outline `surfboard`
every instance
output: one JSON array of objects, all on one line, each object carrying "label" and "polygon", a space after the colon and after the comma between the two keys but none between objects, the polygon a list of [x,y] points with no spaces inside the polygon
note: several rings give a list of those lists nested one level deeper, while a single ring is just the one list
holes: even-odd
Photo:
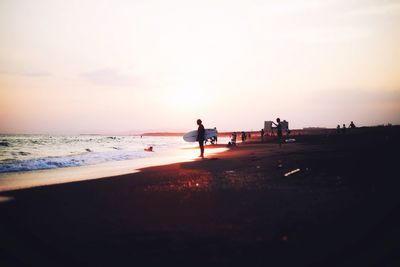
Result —
[{"label": "surfboard", "polygon": [[[183,135],[183,137],[184,141],[189,142],[196,142],[198,132],[197,130],[193,130]],[[205,129],[205,140],[213,137],[217,137],[218,133],[216,129]]]}]

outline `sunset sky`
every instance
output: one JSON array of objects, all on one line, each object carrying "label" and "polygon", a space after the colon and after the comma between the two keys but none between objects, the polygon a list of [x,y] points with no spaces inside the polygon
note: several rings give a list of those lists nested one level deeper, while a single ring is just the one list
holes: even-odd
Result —
[{"label": "sunset sky", "polygon": [[0,133],[98,133],[158,130],[188,130],[196,128],[196,119],[201,118],[206,127],[216,127],[220,130],[254,130],[263,128],[263,121],[279,117],[288,120],[292,129],[312,126],[333,127],[353,120],[357,125],[400,124],[400,0],[312,0],[274,1],[248,0],[238,1],[140,0],[80,1],[38,0],[1,0],[0,5]]}]

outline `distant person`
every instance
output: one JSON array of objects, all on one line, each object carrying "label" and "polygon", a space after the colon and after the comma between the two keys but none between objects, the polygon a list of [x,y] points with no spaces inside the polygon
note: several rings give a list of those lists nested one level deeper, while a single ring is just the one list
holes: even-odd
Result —
[{"label": "distant person", "polygon": [[241,137],[242,143],[244,143],[246,139],[246,135],[244,131],[241,132]]},{"label": "distant person", "polygon": [[204,149],[205,133],[205,129],[203,125],[201,120],[199,118],[197,121],[198,128],[198,132],[196,140],[197,141],[199,142],[200,153],[200,157],[203,158],[204,158]]},{"label": "distant person", "polygon": [[352,120],[349,126],[349,128],[353,129],[357,128],[356,127],[353,121]]},{"label": "distant person", "polygon": [[346,134],[346,126],[347,125],[343,124],[342,131],[343,134]]},{"label": "distant person", "polygon": [[337,134],[340,134],[341,132],[340,126],[338,123],[336,130]]},{"label": "distant person", "polygon": [[291,132],[287,127],[286,134],[286,138],[289,138]]},{"label": "distant person", "polygon": [[214,141],[216,145],[218,140],[217,135],[218,137],[218,132],[216,127],[214,127],[214,129],[216,133],[215,138],[214,136]]},{"label": "distant person", "polygon": [[233,132],[231,136],[231,140],[228,144],[228,148],[230,146],[236,146],[236,139],[237,137],[236,132]]},{"label": "distant person", "polygon": [[276,119],[277,123],[272,122],[276,127],[277,129],[277,133],[279,146],[281,149],[282,143],[282,126],[280,120],[280,118],[278,118]]},{"label": "distant person", "polygon": [[215,137],[214,136],[210,138],[210,142],[213,146],[215,143]]},{"label": "distant person", "polygon": [[261,142],[264,142],[264,129],[261,129],[261,133],[260,131],[261,137]]}]

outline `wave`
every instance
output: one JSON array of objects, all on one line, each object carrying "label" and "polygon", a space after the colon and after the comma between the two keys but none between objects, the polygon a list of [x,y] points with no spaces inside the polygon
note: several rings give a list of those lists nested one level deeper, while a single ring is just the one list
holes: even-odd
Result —
[{"label": "wave", "polygon": [[76,167],[81,166],[98,164],[107,162],[112,161],[117,161],[128,160],[146,157],[148,155],[143,152],[134,151],[121,153],[119,150],[114,152],[99,152],[97,153],[93,152],[85,153],[78,155],[65,156],[57,157],[48,157],[35,159],[23,160],[4,161],[0,162],[0,173],[13,172],[28,171],[50,169],[62,168],[67,167]]},{"label": "wave", "polygon": [[14,135],[4,136],[0,135],[0,173],[62,168],[98,164],[111,161],[127,160],[145,157],[152,157],[143,150],[149,146],[155,147],[156,151],[160,151],[177,147],[182,145],[184,141],[180,138],[176,137],[149,137],[139,138],[135,136],[59,136],[37,135]]}]

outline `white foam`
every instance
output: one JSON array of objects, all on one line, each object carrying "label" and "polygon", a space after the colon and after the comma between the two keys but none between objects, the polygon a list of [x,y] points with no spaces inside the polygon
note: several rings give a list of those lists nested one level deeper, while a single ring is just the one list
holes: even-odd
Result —
[{"label": "white foam", "polygon": [[132,136],[120,136],[116,137],[104,136],[59,136],[55,137],[51,136],[20,136],[3,136],[1,139],[11,145],[0,150],[0,173],[39,170],[92,165],[113,161],[131,160],[146,157],[151,157],[152,155],[142,150],[151,143],[156,151],[161,151],[175,148],[183,144],[182,138],[174,137],[156,137],[140,138]]}]

